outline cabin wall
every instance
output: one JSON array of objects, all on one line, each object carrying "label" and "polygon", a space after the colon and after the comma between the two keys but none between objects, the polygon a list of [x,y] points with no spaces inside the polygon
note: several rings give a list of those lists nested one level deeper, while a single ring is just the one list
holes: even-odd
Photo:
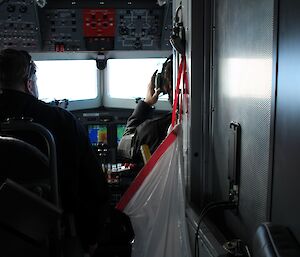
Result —
[{"label": "cabin wall", "polygon": [[[208,138],[204,135],[209,133],[209,117],[210,81],[210,55],[211,33],[210,29],[211,23],[211,0],[182,0],[184,1],[173,0],[173,13],[175,13],[177,7],[182,3],[183,17],[183,24],[185,28],[186,38],[186,47],[187,69],[189,88],[189,105],[187,119],[183,121],[184,131],[184,153],[186,182],[187,206],[186,210],[187,222],[192,252],[194,255],[195,233],[197,227],[199,211],[207,201],[211,191],[211,187],[209,181],[209,172],[207,167],[209,155],[208,148]],[[201,224],[200,235],[198,240],[199,244],[199,252],[202,257],[221,256],[227,254],[216,237],[222,238],[222,235],[216,227],[205,222]]]},{"label": "cabin wall", "polygon": [[[206,150],[207,146],[207,138],[203,135],[208,132],[209,111],[208,106],[210,95],[209,85],[210,75],[209,65],[210,59],[210,29],[211,9],[210,0],[191,1],[193,0],[177,1],[173,1],[173,14],[182,2],[182,8],[183,22],[186,38],[186,48],[187,70],[189,92],[188,97],[189,101],[187,119],[184,123],[185,148],[187,184],[188,190],[187,192],[189,201],[194,207],[199,209],[204,203],[206,196],[206,192],[210,191],[206,171],[207,159],[208,155]],[[178,56],[177,65],[180,61]]]},{"label": "cabin wall", "polygon": [[229,200],[229,183],[228,178],[230,153],[229,148],[229,126],[232,121],[239,123],[241,127],[240,154],[239,204],[238,212],[226,212],[224,221],[233,233],[250,244],[257,226],[268,219],[270,183],[270,147],[272,120],[272,97],[274,92],[273,79],[274,63],[273,59],[274,53],[273,47],[274,43],[273,27],[274,21],[274,0],[235,1],[229,0],[215,0],[215,21],[213,70],[212,85],[213,94],[212,105],[212,136],[211,140],[212,150],[211,172],[213,173],[213,196],[215,200]]},{"label": "cabin wall", "polygon": [[[274,0],[267,0],[239,1],[225,0],[204,1],[182,1],[184,11],[185,23],[192,33],[187,32],[187,47],[188,69],[191,87],[190,96],[191,107],[189,121],[187,128],[189,149],[187,159],[191,162],[187,165],[188,185],[188,202],[192,209],[187,208],[187,214],[192,246],[194,242],[194,232],[197,225],[197,211],[210,201],[223,201],[229,199],[229,182],[228,178],[230,153],[228,148],[230,132],[229,127],[231,121],[238,122],[241,126],[241,139],[239,191],[239,206],[237,212],[225,211],[217,211],[216,224],[220,229],[212,229],[207,227],[207,223],[203,224],[201,231],[205,231],[201,237],[200,252],[206,256],[221,256],[222,250],[215,237],[221,238],[219,231],[225,232],[227,237],[240,238],[251,246],[252,240],[257,226],[262,222],[269,220],[272,170],[272,151],[275,86],[276,51],[274,51],[276,43],[274,29]],[[173,8],[173,13],[180,1],[175,1]]]}]

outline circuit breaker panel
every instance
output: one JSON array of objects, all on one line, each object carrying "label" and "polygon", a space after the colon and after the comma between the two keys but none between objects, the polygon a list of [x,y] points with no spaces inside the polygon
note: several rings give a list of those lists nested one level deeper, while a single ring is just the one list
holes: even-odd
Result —
[{"label": "circuit breaker panel", "polygon": [[83,39],[83,25],[82,16],[80,10],[73,9],[42,9],[39,13],[42,18],[41,21],[40,28],[42,40],[42,49],[45,51],[54,51],[58,52],[69,51],[80,51],[85,50],[85,47]]},{"label": "circuit breaker panel", "polygon": [[114,5],[115,1],[111,1],[100,8],[95,1],[80,2],[80,6],[76,1],[59,1],[49,0],[44,7],[38,6],[34,0],[0,0],[0,48],[4,48],[11,47],[19,49],[23,49],[32,52],[46,52],[85,51],[118,50],[160,50],[171,49],[167,42],[172,29],[172,22],[169,8],[165,8],[155,4],[150,5],[147,9],[131,4],[130,6]]},{"label": "circuit breaker panel", "polygon": [[11,1],[6,1],[2,0],[4,1],[0,1],[0,49],[8,47],[22,49],[29,51],[39,51],[41,48],[41,44],[40,29],[39,22],[37,14],[37,7],[35,3],[31,0]]}]

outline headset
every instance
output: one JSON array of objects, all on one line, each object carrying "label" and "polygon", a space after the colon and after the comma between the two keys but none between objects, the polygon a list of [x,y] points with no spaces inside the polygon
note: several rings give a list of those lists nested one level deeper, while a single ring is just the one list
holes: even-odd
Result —
[{"label": "headset", "polygon": [[165,85],[170,82],[166,79],[165,75],[166,71],[166,69],[167,65],[172,62],[173,58],[173,54],[169,56],[163,64],[162,67],[161,72],[156,74],[154,82],[155,86],[156,89],[160,89],[160,92],[164,93],[162,94],[166,94],[169,92],[165,91]]},{"label": "headset", "polygon": [[28,62],[26,72],[26,78],[24,79],[29,80],[33,77],[32,76],[36,73],[36,66],[33,61],[31,57],[28,53],[29,52],[23,51],[25,50],[20,50],[20,52]]},{"label": "headset", "polygon": [[32,77],[36,72],[36,68],[34,63],[31,59],[28,66],[27,76],[27,80],[33,79],[32,78]]},{"label": "headset", "polygon": [[[182,10],[182,6],[180,3],[180,5],[176,10],[175,16],[174,19],[174,24],[172,34],[169,41],[173,48],[175,50],[179,53],[183,55],[185,52],[185,29],[183,25]],[[179,11],[181,11],[181,18],[179,18]]]}]

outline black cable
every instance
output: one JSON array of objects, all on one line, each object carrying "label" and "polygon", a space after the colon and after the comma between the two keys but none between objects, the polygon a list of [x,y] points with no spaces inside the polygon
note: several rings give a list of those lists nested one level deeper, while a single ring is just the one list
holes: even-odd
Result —
[{"label": "black cable", "polygon": [[238,204],[233,202],[227,201],[222,201],[220,202],[213,202],[206,205],[202,210],[199,216],[199,220],[197,226],[197,228],[195,234],[195,250],[194,248],[195,257],[199,257],[199,248],[198,241],[200,226],[201,223],[204,218],[209,211],[215,208],[221,208],[228,209],[235,208],[237,205]]}]

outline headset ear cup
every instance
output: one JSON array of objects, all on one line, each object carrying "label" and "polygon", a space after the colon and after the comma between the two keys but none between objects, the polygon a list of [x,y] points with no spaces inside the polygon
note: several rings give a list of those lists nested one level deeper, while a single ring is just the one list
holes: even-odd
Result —
[{"label": "headset ear cup", "polygon": [[155,88],[157,89],[161,89],[162,83],[162,73],[157,73],[155,79]]},{"label": "headset ear cup", "polygon": [[165,90],[164,86],[167,85],[168,81],[164,78],[163,73],[157,73],[156,77],[155,78],[155,87],[156,89],[160,89],[160,92],[164,94],[168,94],[167,93]]}]

